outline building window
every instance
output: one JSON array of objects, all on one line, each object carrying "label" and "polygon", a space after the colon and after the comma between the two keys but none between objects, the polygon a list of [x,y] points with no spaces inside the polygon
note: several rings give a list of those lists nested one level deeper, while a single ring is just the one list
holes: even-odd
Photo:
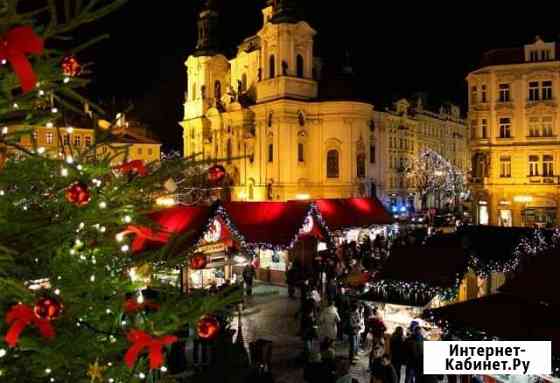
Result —
[{"label": "building window", "polygon": [[195,101],[196,99],[197,90],[196,83],[193,83],[192,88],[192,100]]},{"label": "building window", "polygon": [[304,144],[302,143],[298,143],[298,162],[304,162]]},{"label": "building window", "polygon": [[272,127],[273,119],[273,114],[271,111],[268,116],[268,119],[267,124],[269,128]]},{"label": "building window", "polygon": [[375,124],[374,120],[370,120],[369,125],[369,129],[371,133],[373,133],[375,129]]},{"label": "building window", "polygon": [[364,178],[366,174],[365,165],[365,161],[366,161],[365,157],[365,153],[359,153],[357,157],[357,177],[360,178]]},{"label": "building window", "polygon": [[138,149],[137,147],[137,153],[138,155],[142,155],[143,153],[143,149],[139,147]]},{"label": "building window", "polygon": [[539,100],[539,83],[536,81],[532,82],[529,82],[529,101],[535,101]]},{"label": "building window", "polygon": [[548,80],[550,81],[543,81],[542,84],[542,99],[545,100],[550,100],[553,98],[552,95],[552,81]]},{"label": "building window", "polygon": [[487,94],[486,85],[482,85],[481,88],[481,101],[482,103],[486,103],[487,101]]},{"label": "building window", "polygon": [[65,145],[69,145],[70,143],[70,135],[68,134],[64,134],[63,139],[63,144]]},{"label": "building window", "polygon": [[297,77],[302,78],[304,77],[304,61],[303,56],[298,54],[297,57]]},{"label": "building window", "polygon": [[190,133],[191,140],[194,140],[195,136],[195,128],[193,127],[190,131],[191,135]]},{"label": "building window", "polygon": [[334,150],[329,150],[327,153],[327,178],[338,178],[339,176],[339,153],[338,151],[333,149]]},{"label": "building window", "polygon": [[85,136],[84,138],[86,148],[87,147],[91,146],[92,142],[92,137],[90,136]]},{"label": "building window", "polygon": [[227,164],[231,164],[232,160],[232,144],[231,139],[228,139],[227,142],[226,146]]},{"label": "building window", "polygon": [[509,102],[510,100],[510,84],[500,84],[499,87],[499,102]]},{"label": "building window", "polygon": [[487,119],[481,119],[481,138],[483,139],[487,139],[487,132],[488,128],[487,123]]},{"label": "building window", "polygon": [[538,51],[531,51],[530,54],[530,61],[538,61]]},{"label": "building window", "polygon": [[500,118],[499,122],[500,124],[500,138],[511,138],[511,119],[509,118]]},{"label": "building window", "polygon": [[53,144],[53,133],[51,132],[47,132],[46,135],[46,144]]},{"label": "building window", "polygon": [[471,123],[471,139],[475,139],[476,138],[477,120],[472,120]]},{"label": "building window", "polygon": [[511,157],[509,156],[501,156],[500,159],[500,177],[504,178],[508,178],[511,177]]},{"label": "building window", "polygon": [[154,149],[150,148],[148,150],[148,155],[151,156],[153,155],[153,150]]},{"label": "building window", "polygon": [[269,58],[269,78],[274,78],[275,76],[275,56],[273,55],[272,54]]},{"label": "building window", "polygon": [[273,145],[271,142],[268,146],[268,162],[271,163],[273,162],[274,156]]},{"label": "building window", "polygon": [[375,164],[375,157],[376,153],[375,146],[374,144],[370,144],[370,162],[371,164]]},{"label": "building window", "polygon": [[473,104],[477,103],[477,101],[478,91],[476,86],[472,86],[471,89],[471,103]]},{"label": "building window", "polygon": [[79,135],[75,135],[74,138],[74,146],[75,146],[79,147],[81,144],[81,136]]},{"label": "building window", "polygon": [[548,177],[554,176],[553,171],[553,156],[551,155],[543,155],[543,176]]},{"label": "building window", "polygon": [[531,117],[530,119],[529,117],[529,137],[538,137],[540,134],[540,123],[539,118],[535,117]]},{"label": "building window", "polygon": [[534,155],[530,155],[529,158],[529,176],[537,176],[539,175],[538,168],[539,156]]},{"label": "building window", "polygon": [[553,118],[550,116],[544,116],[546,117],[542,117],[542,136],[545,137],[552,137],[553,135]]}]

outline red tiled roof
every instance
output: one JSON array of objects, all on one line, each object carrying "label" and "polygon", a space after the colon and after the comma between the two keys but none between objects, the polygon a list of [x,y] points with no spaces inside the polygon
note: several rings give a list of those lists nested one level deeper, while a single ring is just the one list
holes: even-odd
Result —
[{"label": "red tiled roof", "polygon": [[393,218],[386,210],[379,200],[375,198],[351,198],[349,199],[324,199],[316,200],[315,202],[328,227],[332,230],[337,230],[354,227],[368,227],[374,225],[381,225],[390,224],[394,222]]}]

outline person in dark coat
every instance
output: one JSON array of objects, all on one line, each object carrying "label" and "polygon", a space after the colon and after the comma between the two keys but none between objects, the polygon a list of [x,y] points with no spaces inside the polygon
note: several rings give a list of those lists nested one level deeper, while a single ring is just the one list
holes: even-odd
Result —
[{"label": "person in dark coat", "polygon": [[248,296],[252,296],[252,292],[253,280],[256,274],[254,269],[252,265],[251,264],[247,264],[243,270],[242,274],[244,282],[245,282],[246,290]]},{"label": "person in dark coat", "polygon": [[379,380],[383,383],[398,383],[398,379],[397,374],[394,367],[391,363],[390,355],[386,354],[381,358],[381,363],[380,372],[378,376],[372,375],[370,382],[373,383],[377,380]]},{"label": "person in dark coat", "polygon": [[420,326],[416,325],[413,329],[411,335],[406,339],[405,344],[407,355],[406,383],[419,383],[422,375],[423,351],[423,341],[422,330]]},{"label": "person in dark coat", "polygon": [[286,280],[288,287],[288,294],[291,299],[295,299],[295,292],[298,276],[298,272],[295,266],[291,265],[293,266],[286,272]]},{"label": "person in dark coat", "polygon": [[399,325],[395,330],[391,337],[390,341],[390,345],[391,361],[396,371],[398,381],[400,381],[400,376],[401,368],[406,362],[406,354],[404,334],[403,328]]}]

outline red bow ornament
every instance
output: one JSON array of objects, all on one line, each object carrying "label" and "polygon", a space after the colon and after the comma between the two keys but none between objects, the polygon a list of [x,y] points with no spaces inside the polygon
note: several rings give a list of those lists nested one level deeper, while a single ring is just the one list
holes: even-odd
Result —
[{"label": "red bow ornament", "polygon": [[147,301],[143,303],[138,303],[136,299],[132,298],[131,298],[127,300],[126,301],[123,308],[125,313],[129,314],[132,313],[137,312],[141,310],[147,309],[152,310],[159,310],[160,306],[159,304],[148,301]]},{"label": "red bow ornament", "polygon": [[140,330],[131,330],[128,334],[128,338],[129,342],[133,343],[126,353],[124,358],[125,364],[132,369],[139,355],[144,349],[148,349],[148,354],[150,365],[150,369],[155,369],[160,368],[163,364],[163,355],[162,348],[167,345],[170,345],[176,342],[178,338],[174,336],[166,336],[159,338],[153,338],[148,334]]},{"label": "red bow ornament", "polygon": [[148,175],[148,171],[146,167],[143,162],[144,161],[138,160],[134,160],[114,167],[115,170],[123,174],[137,174],[142,177],[146,176]]},{"label": "red bow ornament", "polygon": [[29,27],[20,26],[22,27],[16,27],[6,33],[4,37],[0,38],[0,60],[8,60],[19,79],[23,92],[27,93],[32,90],[37,82],[37,77],[33,70],[32,66],[25,54],[29,53],[34,54],[41,54],[44,49],[44,41]]},{"label": "red bow ornament", "polygon": [[118,234],[123,237],[127,235],[132,234],[136,235],[132,242],[131,246],[134,253],[144,250],[148,242],[154,242],[162,244],[166,244],[172,234],[160,231],[157,232],[147,227],[130,225],[122,232]]},{"label": "red bow ornament", "polygon": [[11,326],[6,335],[5,338],[6,343],[12,347],[16,346],[21,333],[27,326],[32,325],[36,326],[38,328],[41,335],[46,338],[53,338],[55,335],[55,331],[50,321],[45,319],[38,318],[31,307],[23,304],[17,304],[10,309],[6,316],[6,322]]}]

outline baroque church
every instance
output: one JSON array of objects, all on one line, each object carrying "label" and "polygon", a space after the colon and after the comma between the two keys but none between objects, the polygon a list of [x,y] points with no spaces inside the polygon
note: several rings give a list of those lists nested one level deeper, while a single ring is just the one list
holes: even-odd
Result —
[{"label": "baroque church", "polygon": [[[379,138],[373,119],[373,104],[357,100],[349,94],[349,84],[342,81],[343,77],[327,76],[322,69],[321,60],[314,56],[314,40],[317,32],[299,15],[295,0],[277,0],[268,2],[262,11],[263,25],[256,35],[246,38],[239,46],[235,57],[228,59],[218,49],[217,34],[219,11],[213,1],[207,1],[199,16],[197,49],[187,58],[188,92],[185,107],[185,117],[183,122],[184,156],[213,161],[225,166],[231,186],[229,198],[233,200],[250,201],[364,197],[375,194],[376,180],[381,176],[376,165],[376,142]],[[346,75],[350,74],[352,68],[346,67]]]}]

